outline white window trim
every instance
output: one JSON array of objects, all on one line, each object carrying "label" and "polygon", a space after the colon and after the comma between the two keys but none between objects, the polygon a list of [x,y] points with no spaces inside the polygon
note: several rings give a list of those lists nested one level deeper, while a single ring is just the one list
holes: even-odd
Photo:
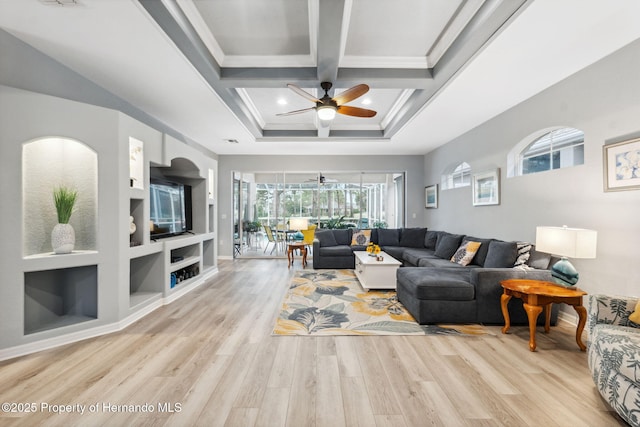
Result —
[{"label": "white window trim", "polygon": [[507,156],[507,178],[523,175],[522,170],[522,163],[521,154],[524,149],[533,142],[542,136],[556,130],[566,128],[576,128],[572,126],[555,126],[535,131],[524,138],[513,147],[509,152]]},{"label": "white window trim", "polygon": [[468,162],[464,161],[460,161],[451,164],[446,167],[441,175],[441,190],[450,190],[458,188],[463,188],[471,185],[471,181],[466,185],[454,186],[452,182],[452,175],[457,168],[463,164],[466,164],[469,168],[469,175],[471,179],[471,166]]}]

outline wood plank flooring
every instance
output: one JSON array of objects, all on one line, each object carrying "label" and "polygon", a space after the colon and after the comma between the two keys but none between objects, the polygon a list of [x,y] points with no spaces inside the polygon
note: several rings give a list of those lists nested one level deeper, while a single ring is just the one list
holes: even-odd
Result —
[{"label": "wood plank flooring", "polygon": [[[578,350],[571,327],[560,325],[546,335],[539,329],[536,353],[528,352],[528,328],[516,326],[509,335],[501,335],[499,326],[488,327],[493,335],[474,337],[430,336],[344,337],[270,336],[274,321],[294,269],[288,270],[285,259],[220,261],[220,272],[206,284],[169,305],[159,309],[123,331],[0,363],[0,402],[36,403],[36,413],[0,413],[0,426],[361,426],[612,426],[625,425],[600,398],[588,372],[586,354]],[[71,412],[59,414],[43,410],[41,405],[85,405],[85,413]],[[120,405],[140,405],[131,409]]]}]

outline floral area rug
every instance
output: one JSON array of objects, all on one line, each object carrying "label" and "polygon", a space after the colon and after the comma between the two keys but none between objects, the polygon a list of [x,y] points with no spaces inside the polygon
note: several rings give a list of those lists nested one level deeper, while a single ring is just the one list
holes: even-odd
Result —
[{"label": "floral area rug", "polygon": [[464,335],[483,335],[488,332],[480,325],[419,325],[398,300],[395,291],[363,291],[353,270],[326,270],[306,271],[296,271],[283,303],[281,311],[273,331],[273,335]]}]

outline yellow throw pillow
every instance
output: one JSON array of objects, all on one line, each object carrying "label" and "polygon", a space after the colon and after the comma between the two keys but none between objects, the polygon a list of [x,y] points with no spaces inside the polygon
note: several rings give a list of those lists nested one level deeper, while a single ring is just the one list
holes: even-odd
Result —
[{"label": "yellow throw pillow", "polygon": [[469,264],[472,260],[477,252],[482,242],[467,241],[469,242],[466,242],[458,248],[450,260],[451,261],[459,264],[465,266]]},{"label": "yellow throw pillow", "polygon": [[638,300],[637,304],[636,304],[634,312],[629,316],[629,320],[637,324],[640,324],[640,300]]},{"label": "yellow throw pillow", "polygon": [[354,230],[352,237],[351,245],[354,246],[366,246],[369,244],[371,236],[371,230]]}]

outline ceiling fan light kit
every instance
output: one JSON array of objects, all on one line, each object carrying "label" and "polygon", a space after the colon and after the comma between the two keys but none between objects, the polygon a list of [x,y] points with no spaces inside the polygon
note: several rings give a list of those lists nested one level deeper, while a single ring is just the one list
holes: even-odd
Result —
[{"label": "ceiling fan light kit", "polygon": [[336,109],[334,106],[330,105],[321,105],[317,107],[316,108],[317,115],[320,120],[330,121],[329,120],[334,120],[336,113]]},{"label": "ceiling fan light kit", "polygon": [[316,103],[315,107],[276,114],[279,116],[297,114],[312,110],[316,110],[318,119],[325,121],[329,121],[335,118],[336,113],[356,117],[375,117],[376,111],[366,109],[358,107],[346,106],[342,105],[363,95],[369,91],[369,86],[365,84],[359,84],[339,94],[332,98],[328,93],[332,86],[331,82],[322,82],[321,86],[325,93],[323,97],[318,99],[294,84],[286,84],[289,88],[301,96],[308,100]]}]

